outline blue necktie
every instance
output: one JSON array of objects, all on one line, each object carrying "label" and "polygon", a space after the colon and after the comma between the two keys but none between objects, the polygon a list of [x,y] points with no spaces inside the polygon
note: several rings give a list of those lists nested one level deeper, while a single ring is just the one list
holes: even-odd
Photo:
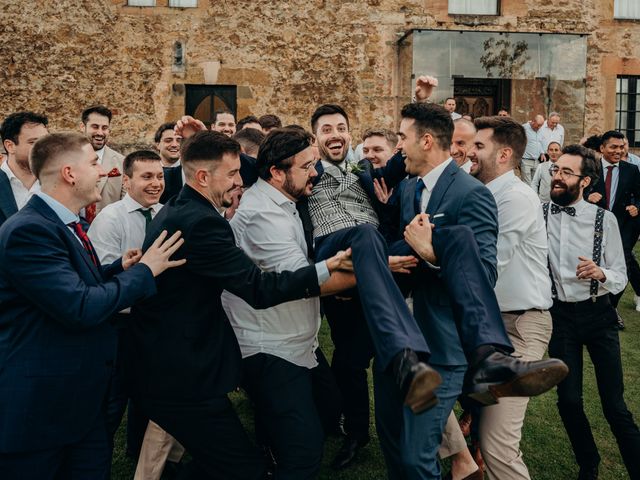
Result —
[{"label": "blue necktie", "polygon": [[414,207],[416,214],[421,213],[421,202],[422,192],[426,187],[421,177],[417,181],[416,185],[414,201]]}]

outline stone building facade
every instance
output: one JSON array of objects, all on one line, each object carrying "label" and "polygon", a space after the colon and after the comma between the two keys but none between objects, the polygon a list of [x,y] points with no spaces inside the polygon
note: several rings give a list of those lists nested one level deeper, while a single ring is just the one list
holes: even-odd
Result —
[{"label": "stone building facade", "polygon": [[[449,14],[449,0],[306,0],[276,1],[198,0],[195,8],[169,7],[170,0],[157,0],[154,7],[133,7],[125,0],[62,0],[37,2],[19,0],[2,2],[0,29],[0,85],[0,117],[22,108],[47,113],[53,130],[76,128],[82,108],[100,102],[113,109],[112,142],[123,146],[149,143],[157,125],[180,117],[202,97],[197,112],[206,116],[225,102],[236,111],[238,118],[248,114],[278,113],[285,122],[307,125],[311,111],[321,102],[341,103],[350,114],[355,134],[373,126],[396,127],[400,105],[410,100],[412,75],[431,72],[416,72],[416,32],[460,31],[467,35],[479,32],[568,34],[584,39],[583,74],[553,86],[553,76],[532,74],[500,87],[505,91],[513,117],[523,122],[532,114],[559,110],[568,129],[568,141],[576,141],[583,135],[613,128],[616,121],[616,89],[621,75],[640,76],[640,25],[637,21],[614,19],[614,0],[499,0],[499,15]],[[566,56],[556,49],[555,72],[575,69],[575,61],[564,67]],[[449,90],[440,89],[441,96],[464,86],[466,75],[452,80]],[[431,52],[423,52],[427,71]],[[207,92],[219,93],[223,97],[207,97]],[[566,94],[568,90],[580,92],[577,97]]]}]

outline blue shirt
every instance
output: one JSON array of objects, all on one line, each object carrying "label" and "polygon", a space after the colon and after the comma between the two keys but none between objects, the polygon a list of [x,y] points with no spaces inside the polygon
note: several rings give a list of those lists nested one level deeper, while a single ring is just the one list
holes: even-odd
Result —
[{"label": "blue shirt", "polygon": [[80,221],[80,217],[74,213],[62,204],[44,192],[40,191],[34,194],[39,196],[54,212],[59,218],[69,229],[82,245],[82,241],[77,236],[73,228],[68,225],[71,223]]}]

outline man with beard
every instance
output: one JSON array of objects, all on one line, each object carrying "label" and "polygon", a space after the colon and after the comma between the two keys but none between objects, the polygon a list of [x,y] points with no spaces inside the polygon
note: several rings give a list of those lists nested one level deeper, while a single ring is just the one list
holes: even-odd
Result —
[{"label": "man with beard", "polygon": [[87,108],[82,112],[80,130],[88,138],[97,156],[102,169],[108,175],[101,179],[101,199],[95,204],[88,205],[84,210],[84,217],[87,222],[91,223],[99,211],[106,206],[119,200],[125,195],[122,184],[122,172],[124,156],[107,146],[110,134],[110,123],[112,119],[112,113],[106,106],[98,105]]},{"label": "man with beard", "polygon": [[623,396],[624,387],[615,309],[611,303],[611,296],[623,291],[627,281],[622,242],[614,214],[583,200],[583,193],[598,177],[598,167],[592,151],[576,144],[563,148],[563,154],[550,169],[553,179],[551,185],[551,203],[543,204],[548,229],[549,263],[554,299],[552,308],[553,330],[548,354],[566,361],[570,373],[558,386],[558,409],[580,468],[579,480],[597,479],[600,458],[583,406],[583,350],[585,346],[594,366],[598,388],[604,414],[616,439],[630,478],[640,478],[640,433],[625,403]]},{"label": "man with beard", "polygon": [[47,117],[31,112],[18,112],[8,115],[0,128],[0,136],[7,154],[7,158],[0,166],[0,226],[8,218],[24,206],[35,192],[40,191],[40,184],[31,170],[29,163],[29,154],[35,142],[48,133],[47,128],[48,121]]},{"label": "man with beard", "polygon": [[[260,311],[254,309],[236,295],[225,291],[222,296],[222,302],[238,340],[243,359],[243,386],[255,406],[258,438],[273,452],[276,465],[276,479],[315,479],[319,470],[324,440],[322,418],[332,418],[334,426],[339,413],[339,393],[313,387],[313,378],[326,372],[331,376],[328,364],[319,348],[317,335],[321,323],[319,298],[311,298],[292,301]],[[310,264],[303,228],[296,206],[297,200],[312,193],[312,180],[316,175],[312,135],[300,129],[278,129],[271,132],[261,147],[257,162],[259,177],[256,183],[244,193],[241,204],[230,222],[238,245],[264,271],[295,270]],[[355,285],[354,274],[338,273],[322,287],[324,295]]]},{"label": "man with beard", "polygon": [[175,122],[168,122],[161,125],[157,130],[154,136],[155,144],[162,161],[162,166],[166,168],[172,168],[180,165],[180,146],[183,138],[175,133]]},{"label": "man with beard", "polygon": [[211,125],[211,130],[214,131],[220,132],[230,137],[236,133],[236,124],[234,114],[227,110],[222,110],[215,113],[213,121]]}]

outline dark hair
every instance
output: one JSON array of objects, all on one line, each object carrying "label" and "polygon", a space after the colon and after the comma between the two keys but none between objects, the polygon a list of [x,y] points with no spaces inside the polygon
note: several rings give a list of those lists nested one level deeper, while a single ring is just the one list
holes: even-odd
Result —
[{"label": "dark hair", "polygon": [[133,172],[133,166],[136,161],[161,161],[160,156],[156,152],[148,150],[138,150],[128,154],[123,161],[123,170],[125,175],[132,178]]},{"label": "dark hair", "polygon": [[526,134],[524,128],[511,117],[497,116],[488,116],[475,119],[474,124],[477,130],[489,129],[493,129],[492,140],[499,145],[511,147],[514,153],[513,158],[514,163],[519,164],[525,150],[527,142]]},{"label": "dark hair", "polygon": [[273,114],[266,114],[261,116],[258,120],[263,129],[282,128],[282,123],[280,119],[277,115]]},{"label": "dark hair", "polygon": [[313,135],[306,131],[296,128],[283,128],[272,130],[261,145],[256,164],[260,178],[267,180],[272,176],[270,170],[273,166],[282,170],[288,170],[293,163],[295,155],[309,147],[313,142]]},{"label": "dark hair", "polygon": [[30,167],[32,172],[36,178],[40,179],[40,174],[47,163],[60,156],[66,156],[72,151],[80,150],[86,145],[90,144],[89,140],[82,134],[75,132],[60,132],[47,135],[37,140],[33,146],[30,153]]},{"label": "dark hair", "polygon": [[601,140],[601,145],[605,145],[608,141],[609,139],[614,138],[624,140],[625,138],[624,134],[615,130],[609,130],[602,135]]},{"label": "dark hair", "polygon": [[450,113],[442,106],[432,103],[411,103],[404,106],[401,111],[402,118],[414,119],[414,126],[419,137],[427,133],[431,134],[434,138],[439,147],[443,150],[449,150],[451,142],[454,126]]},{"label": "dark hair", "polygon": [[320,117],[326,115],[338,114],[342,115],[345,119],[348,127],[349,127],[349,119],[344,109],[338,105],[332,104],[325,104],[320,106],[316,109],[312,115],[311,120],[311,126],[312,132],[316,133],[317,124]]},{"label": "dark hair", "polygon": [[562,154],[579,156],[582,158],[581,165],[581,169],[580,173],[582,176],[591,178],[591,186],[595,185],[599,178],[599,168],[593,150],[577,144],[566,145],[562,150]]},{"label": "dark hair", "polygon": [[176,124],[175,122],[166,122],[168,123],[163,123],[156,131],[154,135],[154,139],[155,143],[159,143],[161,141],[164,131],[168,130],[172,130],[175,128]]},{"label": "dark hair", "polygon": [[17,145],[19,135],[24,124],[41,124],[46,127],[48,124],[48,120],[46,116],[28,111],[19,112],[13,113],[7,116],[0,127],[0,136],[3,141],[8,140],[12,141],[13,143]]},{"label": "dark hair", "polygon": [[583,145],[586,148],[599,152],[600,147],[602,144],[602,137],[599,135],[592,135],[586,139]]},{"label": "dark hair", "polygon": [[259,148],[263,142],[265,138],[265,136],[263,132],[254,128],[246,128],[236,132],[232,137],[234,139],[243,147],[244,147],[245,151]]},{"label": "dark hair", "polygon": [[236,126],[237,131],[239,131],[243,129],[246,124],[251,123],[256,123],[260,124],[260,123],[257,117],[253,115],[249,115],[237,121]]},{"label": "dark hair", "polygon": [[240,146],[238,142],[222,133],[214,131],[200,131],[195,134],[182,143],[181,150],[181,160],[182,164],[199,161],[220,161],[225,153],[240,154]]},{"label": "dark hair", "polygon": [[449,100],[454,100],[454,103],[455,101],[457,105],[456,99],[453,97],[447,97],[444,102],[445,103]]},{"label": "dark hair", "polygon": [[228,114],[234,117],[234,123],[235,121],[235,116],[231,111],[224,109],[223,110],[219,110],[214,113],[213,120],[214,125],[217,121],[218,116],[221,114]]},{"label": "dark hair", "polygon": [[112,112],[105,106],[101,105],[97,105],[88,108],[83,111],[81,116],[82,120],[82,123],[86,125],[89,117],[92,113],[96,113],[102,116],[107,117],[110,123],[112,119]]},{"label": "dark hair", "polygon": [[364,133],[362,137],[363,142],[368,138],[375,136],[380,136],[384,138],[390,146],[393,151],[398,142],[398,137],[396,133],[388,129],[367,129]]}]

